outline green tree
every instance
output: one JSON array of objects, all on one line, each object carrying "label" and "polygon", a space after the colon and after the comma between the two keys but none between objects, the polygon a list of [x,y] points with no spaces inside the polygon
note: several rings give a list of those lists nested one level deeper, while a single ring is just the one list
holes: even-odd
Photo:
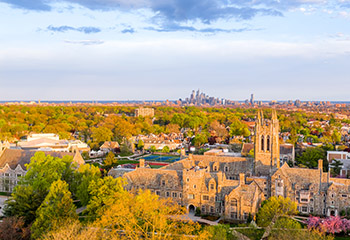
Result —
[{"label": "green tree", "polygon": [[74,181],[70,186],[70,190],[71,188],[73,193],[74,192],[76,197],[80,200],[82,206],[86,206],[90,200],[91,196],[88,189],[90,182],[95,181],[97,181],[101,176],[101,172],[99,168],[95,166],[88,164],[84,164],[79,167],[75,173]]},{"label": "green tree", "polygon": [[32,232],[32,236],[35,240],[45,233],[59,226],[60,222],[64,222],[68,219],[77,219],[76,208],[71,197],[71,194],[67,187],[69,187],[67,183],[61,180],[56,180],[58,181],[53,182],[45,199],[39,208],[36,214],[36,219],[33,224],[31,228]]},{"label": "green tree", "polygon": [[302,154],[301,156],[297,157],[297,163],[301,164],[310,168],[317,168],[318,166],[318,160],[321,159],[326,160],[326,153],[323,149],[319,148],[307,148]]},{"label": "green tree", "polygon": [[169,153],[170,151],[169,147],[168,146],[164,146],[162,150],[163,153]]},{"label": "green tree", "polygon": [[104,211],[104,207],[107,203],[109,200],[110,202],[112,197],[115,193],[120,192],[124,192],[125,179],[121,178],[116,178],[116,179],[110,176],[100,179],[91,181],[88,189],[91,196],[90,200],[87,206],[87,211],[92,218],[92,219],[96,217],[98,213],[103,212]]},{"label": "green tree", "polygon": [[208,142],[208,137],[206,133],[202,132],[203,133],[197,134],[196,135],[192,140],[192,142],[194,146],[198,147]]},{"label": "green tree", "polygon": [[342,168],[343,163],[339,160],[334,159],[330,165],[331,167],[332,175],[338,176],[339,174],[340,176],[340,172]]},{"label": "green tree", "polygon": [[66,156],[62,158],[55,158],[42,152],[36,152],[30,163],[26,165],[28,171],[15,188],[8,202],[5,213],[6,216],[16,216],[23,217],[27,225],[35,219],[35,213],[45,198],[49,191],[51,184],[56,181],[61,179],[71,183],[74,178],[74,167],[77,166],[72,163],[72,156]]},{"label": "green tree", "polygon": [[297,208],[297,204],[289,199],[290,198],[285,198],[281,196],[275,197],[277,196],[274,196],[269,199],[264,201],[261,207],[258,212],[257,217],[257,222],[260,226],[264,227],[268,226],[272,222],[276,222],[278,218],[297,214],[298,213]]},{"label": "green tree", "polygon": [[157,149],[156,148],[153,144],[152,147],[151,145],[149,149],[152,153],[156,152]]}]

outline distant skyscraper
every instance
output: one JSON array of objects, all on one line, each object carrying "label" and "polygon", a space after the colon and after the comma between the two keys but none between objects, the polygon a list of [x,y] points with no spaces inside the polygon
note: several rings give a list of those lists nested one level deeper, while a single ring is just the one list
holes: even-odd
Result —
[{"label": "distant skyscraper", "polygon": [[251,98],[250,101],[251,105],[254,105],[254,94],[251,94]]}]

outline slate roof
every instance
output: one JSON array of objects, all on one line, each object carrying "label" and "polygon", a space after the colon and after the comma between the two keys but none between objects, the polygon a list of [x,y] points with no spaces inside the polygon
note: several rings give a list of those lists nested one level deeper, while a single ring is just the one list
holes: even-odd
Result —
[{"label": "slate roof", "polygon": [[[21,164],[22,169],[26,169],[24,165],[30,163],[31,158],[32,158],[37,151],[32,151],[16,149],[5,149],[3,153],[0,157],[0,168],[4,167],[7,163],[11,169],[15,169],[19,163],[20,166]],[[50,156],[62,158],[64,156],[71,156],[74,158],[76,157],[75,153],[69,152],[62,152],[48,151],[43,152],[47,155],[52,155]],[[78,159],[74,159],[78,164],[79,164],[83,163]]]}]

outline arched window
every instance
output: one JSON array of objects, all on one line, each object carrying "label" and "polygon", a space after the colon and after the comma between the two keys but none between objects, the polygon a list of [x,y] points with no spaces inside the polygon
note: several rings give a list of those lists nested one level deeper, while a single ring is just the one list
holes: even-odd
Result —
[{"label": "arched window", "polygon": [[261,136],[261,151],[264,151],[264,136]]},{"label": "arched window", "polygon": [[267,151],[270,151],[270,136],[267,136],[267,148],[266,146]]}]

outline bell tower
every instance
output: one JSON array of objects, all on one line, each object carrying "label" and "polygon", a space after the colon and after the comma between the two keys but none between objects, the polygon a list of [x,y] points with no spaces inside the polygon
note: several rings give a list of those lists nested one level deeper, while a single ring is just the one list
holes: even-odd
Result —
[{"label": "bell tower", "polygon": [[280,168],[280,159],[279,136],[279,123],[277,117],[276,110],[272,109],[272,115],[271,120],[264,119],[263,111],[259,110],[255,125],[254,147],[255,165],[255,174],[260,175],[265,175],[269,174],[272,168]]}]

